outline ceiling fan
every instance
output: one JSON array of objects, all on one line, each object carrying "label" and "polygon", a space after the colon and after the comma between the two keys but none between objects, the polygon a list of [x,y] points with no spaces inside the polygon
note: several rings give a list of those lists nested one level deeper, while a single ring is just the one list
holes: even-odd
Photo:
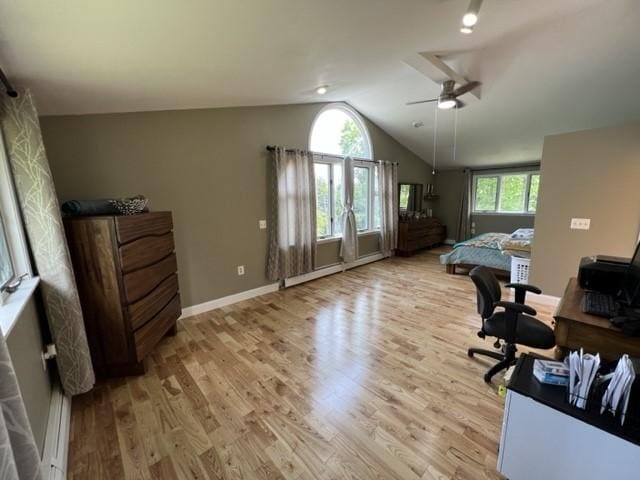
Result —
[{"label": "ceiling fan", "polygon": [[462,95],[473,90],[481,85],[481,82],[477,81],[470,81],[457,88],[455,88],[456,81],[449,79],[442,83],[440,95],[436,98],[425,100],[409,102],[405,105],[412,105],[433,102],[438,102],[438,108],[441,109],[462,108],[466,104],[457,98]]}]

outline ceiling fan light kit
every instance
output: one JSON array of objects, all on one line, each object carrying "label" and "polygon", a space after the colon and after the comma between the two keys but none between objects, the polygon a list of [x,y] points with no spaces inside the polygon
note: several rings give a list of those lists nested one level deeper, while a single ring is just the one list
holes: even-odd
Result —
[{"label": "ceiling fan light kit", "polygon": [[473,33],[473,27],[477,24],[479,11],[481,7],[483,0],[471,0],[468,8],[466,12],[462,18],[462,25],[460,29],[461,33],[468,34]]},{"label": "ceiling fan light kit", "polygon": [[457,106],[457,101],[456,99],[453,95],[447,94],[440,97],[437,104],[438,108],[444,110],[448,110],[453,108]]},{"label": "ceiling fan light kit", "polygon": [[449,79],[443,82],[441,86],[441,92],[439,96],[433,99],[410,102],[406,105],[412,105],[425,103],[436,102],[439,109],[447,110],[453,108],[461,108],[465,106],[465,103],[458,99],[458,97],[473,90],[481,85],[481,83],[477,81],[470,81],[463,85],[457,88],[455,88],[456,81]]}]

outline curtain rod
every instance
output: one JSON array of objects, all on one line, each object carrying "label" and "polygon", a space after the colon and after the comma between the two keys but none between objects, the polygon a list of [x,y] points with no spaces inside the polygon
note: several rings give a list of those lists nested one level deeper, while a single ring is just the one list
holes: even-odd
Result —
[{"label": "curtain rod", "polygon": [[[307,151],[313,155],[324,156],[330,156],[343,159],[343,161],[346,157],[342,155],[322,153],[323,152]],[[364,162],[378,163],[379,161],[369,159],[365,159],[356,157],[352,157],[354,160]],[[268,145],[265,149],[272,152],[276,150],[276,146]],[[286,149],[287,152],[295,152],[297,149]],[[388,162],[394,164],[399,165],[399,162]],[[305,150],[300,150],[303,151]]]},{"label": "curtain rod", "polygon": [[4,85],[6,94],[9,96],[14,98],[18,96],[17,92],[13,87],[4,73],[0,67],[0,82]]}]

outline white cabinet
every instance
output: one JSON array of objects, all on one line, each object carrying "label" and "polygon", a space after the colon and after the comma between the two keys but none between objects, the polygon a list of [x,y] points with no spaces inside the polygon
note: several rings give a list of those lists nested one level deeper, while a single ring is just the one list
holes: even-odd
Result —
[{"label": "white cabinet", "polygon": [[594,479],[636,480],[640,479],[640,450],[639,446],[536,401],[531,398],[508,389],[505,407],[497,469],[510,480],[585,480]]}]

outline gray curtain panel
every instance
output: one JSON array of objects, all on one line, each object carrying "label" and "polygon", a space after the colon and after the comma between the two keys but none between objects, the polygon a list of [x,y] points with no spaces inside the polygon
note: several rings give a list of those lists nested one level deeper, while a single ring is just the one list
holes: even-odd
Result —
[{"label": "gray curtain panel", "polygon": [[267,275],[270,280],[280,280],[311,272],[314,268],[316,247],[316,198],[314,169],[312,153],[296,150],[288,150],[283,147],[276,147],[272,159],[272,213],[270,234],[269,255],[267,263]]},{"label": "gray curtain panel", "polygon": [[16,377],[3,334],[0,331],[0,480],[38,480],[43,478],[40,469],[40,456],[32,432]]},{"label": "gray curtain panel", "polygon": [[340,251],[340,255],[344,263],[349,263],[354,261],[359,257],[358,246],[357,228],[355,214],[353,208],[354,186],[354,170],[353,159],[350,157],[345,157],[343,164],[343,200],[344,210],[342,218],[343,228],[343,234]]},{"label": "gray curtain panel", "polygon": [[57,350],[57,363],[63,388],[68,395],[84,393],[93,387],[95,380],[79,299],[65,236],[57,197],[42,139],[37,112],[31,93],[27,91],[20,91],[17,98],[2,96],[1,126],[23,217],[37,272],[40,278],[47,319]]},{"label": "gray curtain panel", "polygon": [[382,161],[378,161],[378,187],[380,199],[380,217],[381,223],[380,242],[380,246],[382,254],[387,257],[392,256],[397,247],[398,229],[398,203],[399,199],[398,184],[398,167],[396,163]]},{"label": "gray curtain panel", "polygon": [[459,242],[469,239],[471,236],[471,208],[472,186],[472,174],[469,169],[465,169],[463,173],[463,185],[458,214],[457,225],[456,240]]}]

